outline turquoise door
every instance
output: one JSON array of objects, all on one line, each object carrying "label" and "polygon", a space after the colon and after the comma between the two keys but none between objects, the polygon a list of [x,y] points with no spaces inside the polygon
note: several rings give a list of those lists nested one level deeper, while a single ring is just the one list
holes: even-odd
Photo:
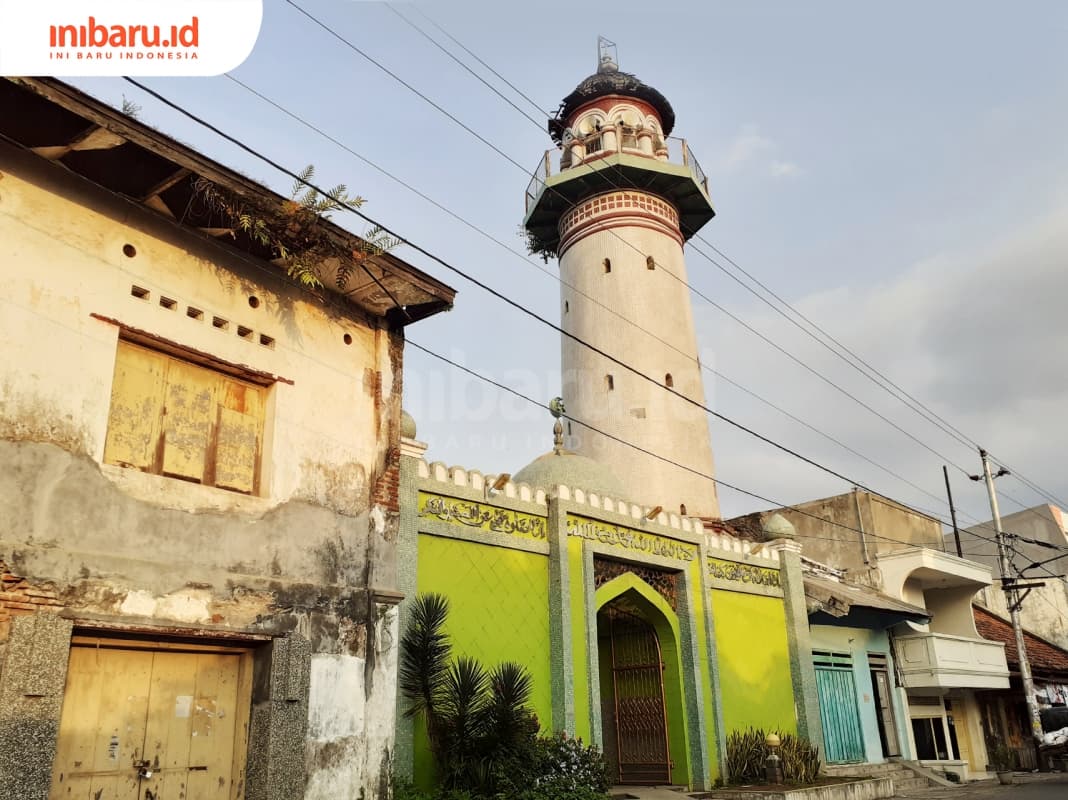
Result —
[{"label": "turquoise door", "polygon": [[820,712],[824,738],[824,760],[829,763],[840,763],[865,761],[864,745],[859,716],[851,655],[815,651],[814,656]]}]

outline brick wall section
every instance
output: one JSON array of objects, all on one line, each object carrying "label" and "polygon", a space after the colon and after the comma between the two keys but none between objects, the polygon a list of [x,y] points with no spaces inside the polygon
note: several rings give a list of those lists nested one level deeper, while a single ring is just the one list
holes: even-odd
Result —
[{"label": "brick wall section", "polygon": [[372,498],[372,502],[394,512],[399,512],[400,450],[395,447],[388,452],[383,470],[376,481]]},{"label": "brick wall section", "polygon": [[3,561],[0,561],[0,644],[8,639],[11,621],[14,616],[62,608],[63,604],[53,590],[33,586],[22,577],[11,572]]}]

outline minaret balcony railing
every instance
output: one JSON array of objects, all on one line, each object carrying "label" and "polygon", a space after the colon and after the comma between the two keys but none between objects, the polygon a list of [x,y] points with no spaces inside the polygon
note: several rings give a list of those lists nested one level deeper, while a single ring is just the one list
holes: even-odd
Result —
[{"label": "minaret balcony railing", "polygon": [[657,162],[680,163],[688,169],[695,182],[708,194],[708,179],[685,139],[674,137],[642,137],[633,132],[608,128],[594,133],[582,139],[576,139],[566,145],[545,152],[531,178],[526,191],[525,208],[528,214],[545,188],[547,180],[554,175],[597,169],[601,160],[618,153],[648,158]]}]

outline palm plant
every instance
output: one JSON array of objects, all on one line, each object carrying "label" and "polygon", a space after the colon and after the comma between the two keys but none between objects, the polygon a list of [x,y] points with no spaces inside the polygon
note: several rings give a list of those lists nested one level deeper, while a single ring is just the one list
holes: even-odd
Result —
[{"label": "palm plant", "polygon": [[532,746],[538,730],[536,719],[527,707],[532,689],[532,678],[524,667],[514,662],[505,662],[488,671],[476,659],[461,656],[450,662],[451,644],[444,628],[448,613],[448,601],[443,595],[419,594],[412,603],[409,622],[401,640],[399,691],[409,703],[404,715],[425,720],[431,752],[443,786],[448,789],[467,789],[483,794],[492,794],[504,762]]}]

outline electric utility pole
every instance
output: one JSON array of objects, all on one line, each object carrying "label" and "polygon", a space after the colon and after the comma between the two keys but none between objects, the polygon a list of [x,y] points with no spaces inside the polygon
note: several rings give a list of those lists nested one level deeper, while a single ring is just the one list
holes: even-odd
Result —
[{"label": "electric utility pole", "polygon": [[[1031,727],[1032,735],[1038,745],[1043,743],[1043,734],[1040,716],[1035,694],[1033,678],[1027,653],[1024,635],[1020,620],[1020,597],[1015,577],[1010,575],[1010,563],[1005,535],[1003,531],[988,456],[984,449],[979,448],[983,469],[983,475],[987,489],[996,533],[996,539],[1003,589],[1006,595],[1019,658],[1019,666]],[[999,469],[998,475],[1008,474],[1007,470]]]}]

